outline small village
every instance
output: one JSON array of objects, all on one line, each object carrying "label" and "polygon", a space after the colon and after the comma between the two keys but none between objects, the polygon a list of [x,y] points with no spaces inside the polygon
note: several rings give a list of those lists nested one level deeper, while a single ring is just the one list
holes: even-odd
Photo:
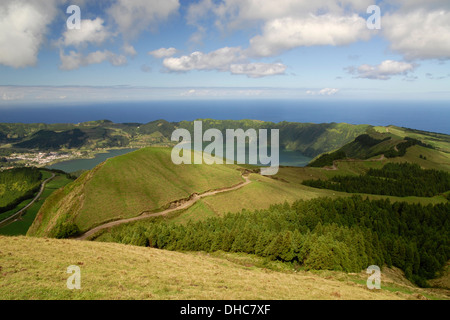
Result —
[{"label": "small village", "polygon": [[69,153],[65,152],[37,152],[35,153],[16,153],[4,158],[6,161],[0,169],[2,171],[12,169],[18,165],[27,167],[31,166],[35,166],[39,167],[48,165],[55,162],[64,160],[68,160],[73,158],[82,157],[82,152],[73,152]]}]

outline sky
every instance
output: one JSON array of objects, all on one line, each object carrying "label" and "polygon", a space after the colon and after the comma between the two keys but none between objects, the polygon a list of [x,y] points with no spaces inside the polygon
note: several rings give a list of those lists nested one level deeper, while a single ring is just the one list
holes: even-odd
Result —
[{"label": "sky", "polygon": [[[314,0],[102,0],[98,1],[76,0],[1,0],[0,5],[0,106],[20,104],[91,101],[210,99],[304,99],[330,100],[450,100],[450,1],[446,0]],[[77,24],[77,13],[68,7],[76,5],[80,10],[80,29],[68,28]],[[375,19],[377,12],[372,6],[380,8],[380,19]]]}]

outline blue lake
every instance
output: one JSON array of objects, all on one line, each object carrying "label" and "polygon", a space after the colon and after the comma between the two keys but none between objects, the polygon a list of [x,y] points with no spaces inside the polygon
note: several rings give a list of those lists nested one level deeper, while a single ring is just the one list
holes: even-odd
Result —
[{"label": "blue lake", "polygon": [[[98,154],[92,159],[77,159],[60,162],[56,164],[46,167],[52,169],[62,170],[68,173],[72,173],[81,170],[90,170],[110,158],[126,154],[138,149],[120,149],[118,150],[109,150],[108,153],[102,153]],[[307,165],[312,159],[312,158],[304,156],[304,155],[297,151],[288,151],[280,150],[280,166],[288,166],[303,167]]]},{"label": "blue lake", "polygon": [[94,167],[110,158],[122,155],[137,150],[135,149],[118,149],[116,150],[110,150],[106,153],[100,153],[96,155],[94,159],[77,159],[66,161],[61,162],[47,167],[47,168],[52,169],[62,170],[66,172],[71,173],[81,170],[89,170],[94,168]]}]

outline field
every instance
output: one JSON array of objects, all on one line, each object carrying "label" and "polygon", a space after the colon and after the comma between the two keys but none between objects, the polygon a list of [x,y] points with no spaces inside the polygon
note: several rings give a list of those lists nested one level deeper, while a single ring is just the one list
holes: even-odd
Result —
[{"label": "field", "polygon": [[[208,300],[213,299],[243,299],[247,300],[264,299],[274,300],[319,299],[358,299],[362,300],[381,299],[448,299],[448,291],[437,289],[418,289],[403,278],[398,270],[383,270],[381,290],[370,291],[365,285],[367,278],[367,274],[347,274],[329,271],[319,272],[307,272],[290,268],[274,262],[269,263],[251,256],[244,255],[219,253],[212,255],[200,253],[181,253],[109,243],[83,242],[72,240],[62,240],[20,237],[0,237],[0,257],[2,262],[0,272],[0,296],[4,299],[110,299],[118,300],[129,299],[169,300],[174,299]],[[78,265],[81,270],[81,290],[67,290],[66,283],[69,276],[66,271],[70,265]]]}]

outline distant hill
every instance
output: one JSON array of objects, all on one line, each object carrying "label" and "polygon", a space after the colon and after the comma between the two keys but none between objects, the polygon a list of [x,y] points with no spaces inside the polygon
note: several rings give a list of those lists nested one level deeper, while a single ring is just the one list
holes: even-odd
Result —
[{"label": "distant hill", "polygon": [[[144,124],[132,123],[116,124],[110,121],[102,120],[76,124],[0,124],[0,146],[4,155],[9,149],[11,153],[16,149],[36,150],[43,151],[67,149],[90,150],[97,148],[130,147],[143,147],[153,145],[166,146],[172,144],[170,140],[173,131],[179,128],[184,128],[193,132],[194,121],[184,121],[177,123],[173,123],[162,120],[155,121]],[[276,123],[251,120],[221,120],[203,119],[204,130],[211,128],[220,129],[224,134],[226,129],[280,129],[280,144],[283,149],[294,151],[299,151],[306,156],[314,157],[322,153],[331,151],[344,145],[365,132],[372,126],[366,125],[356,125],[332,123],[328,124],[294,123],[286,122]]]},{"label": "distant hill", "polygon": [[[333,166],[334,162],[338,160],[353,159],[365,160],[370,158],[382,156],[388,158],[404,157],[410,147],[418,146],[430,150],[435,150],[446,154],[450,154],[450,136],[402,128],[392,127],[381,127],[368,129],[367,132],[357,137],[351,142],[332,152],[323,154],[312,161],[308,166],[315,167]],[[426,157],[423,154],[422,158]]]}]

